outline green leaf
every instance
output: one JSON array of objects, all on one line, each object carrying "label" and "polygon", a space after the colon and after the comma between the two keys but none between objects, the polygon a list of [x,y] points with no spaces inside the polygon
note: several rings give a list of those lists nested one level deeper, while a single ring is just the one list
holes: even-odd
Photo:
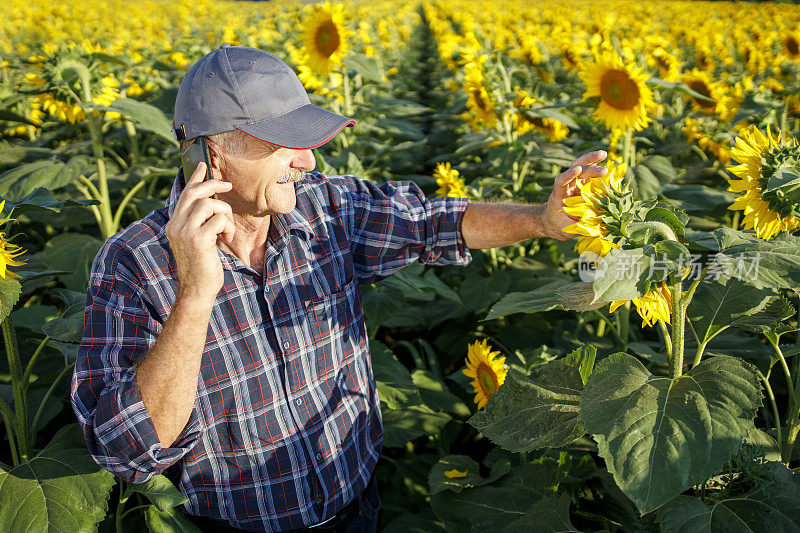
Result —
[{"label": "green leaf", "polygon": [[555,361],[541,367],[536,374],[528,377],[512,367],[508,372],[504,382],[492,396],[482,410],[475,413],[468,422],[490,440],[504,449],[514,452],[524,452],[549,447],[558,447],[567,445],[585,432],[578,418],[578,406],[583,385],[581,374],[576,367]]},{"label": "green leaf", "polygon": [[127,484],[129,490],[145,495],[159,510],[164,511],[171,509],[188,501],[188,500],[174,485],[170,479],[163,475],[155,475],[146,482],[138,484]]},{"label": "green leaf", "polygon": [[507,294],[497,302],[483,320],[490,320],[515,313],[524,312],[530,313],[547,311],[554,309],[565,309],[559,296],[559,289],[570,284],[571,280],[565,279],[542,278],[536,281],[539,286],[534,290],[526,292],[515,292]]},{"label": "green leaf", "polygon": [[523,115],[529,122],[534,122],[536,118],[545,118],[557,121],[562,123],[569,128],[574,129],[580,129],[580,127],[571,117],[551,106],[545,106],[533,106],[527,109],[518,109],[517,112]]},{"label": "green leaf", "polygon": [[735,201],[736,194],[728,191],[697,184],[682,184],[678,185],[672,184],[664,188],[663,193],[666,197],[677,202],[679,208],[692,214],[704,216],[708,216],[710,212],[717,211],[722,211]]},{"label": "green leaf", "polygon": [[686,84],[679,82],[673,82],[660,79],[656,77],[652,77],[647,80],[648,84],[654,85],[686,95],[705,102],[709,104],[715,103],[716,101],[690,88]]},{"label": "green leaf", "polygon": [[489,531],[505,531],[506,527],[514,521],[524,516],[526,510],[540,499],[537,493],[518,487],[503,487],[483,486],[475,488],[464,490],[457,494],[450,491],[444,491],[431,496],[431,506],[435,513],[445,524],[448,531],[470,532]]},{"label": "green leaf", "polygon": [[107,111],[117,112],[129,118],[139,129],[151,132],[174,144],[175,142],[172,132],[172,123],[160,109],[147,103],[127,98],[119,98],[107,106],[98,105],[94,104],[93,107]]},{"label": "green leaf", "polygon": [[663,156],[657,155],[651,155],[640,160],[636,165],[631,168],[632,174],[631,185],[635,195],[636,196],[645,200],[655,199],[666,185],[676,179],[677,173],[669,159]]},{"label": "green leaf", "polygon": [[673,211],[662,207],[653,207],[646,213],[645,218],[646,221],[654,221],[661,222],[669,226],[679,239],[682,240],[684,236],[684,225]]},{"label": "green leaf", "polygon": [[21,286],[20,281],[14,278],[7,277],[5,278],[0,278],[0,321],[4,320],[8,316],[19,299],[21,292]]},{"label": "green leaf", "polygon": [[38,125],[23,115],[20,114],[7,109],[0,109],[0,120],[15,122],[39,127]]},{"label": "green leaf", "polygon": [[732,324],[736,318],[756,313],[763,310],[771,295],[771,291],[758,288],[734,278],[730,278],[722,281],[703,281],[699,284],[687,310],[688,328],[701,343],[707,343],[716,335]]},{"label": "green leaf", "polygon": [[54,237],[47,242],[43,251],[31,257],[43,259],[49,268],[56,270],[75,272],[69,275],[60,275],[59,277],[69,289],[80,292],[86,290],[91,264],[102,244],[100,240],[90,235],[75,233],[64,233]]},{"label": "green leaf", "polygon": [[182,513],[176,509],[162,510],[153,505],[147,507],[145,511],[145,521],[150,532],[153,533],[202,533],[202,531]]},{"label": "green leaf", "polygon": [[[777,289],[793,289],[800,286],[800,237],[781,233],[770,241],[748,240],[744,242],[738,240],[731,242],[720,243],[720,253],[715,258],[715,265],[728,276],[740,278],[759,287],[769,287]],[[718,229],[712,233],[717,234]]]},{"label": "green leaf", "polygon": [[77,424],[70,424],[61,428],[46,447],[29,461],[21,464],[7,471],[0,470],[0,531],[95,531],[97,523],[106,515],[108,495],[115,483],[114,476],[96,464],[86,448],[85,439]]},{"label": "green leaf", "polygon": [[397,410],[385,408],[382,402],[381,409],[384,428],[383,443],[385,447],[403,447],[407,442],[423,435],[437,435],[440,431],[452,418],[445,413],[437,412],[424,405],[411,405]]},{"label": "green leaf", "polygon": [[676,379],[653,376],[635,357],[618,352],[601,361],[589,379],[580,400],[580,418],[598,443],[598,451],[621,490],[632,500],[642,514],[659,507],[685,490],[708,479],[739,449],[742,439],[753,426],[753,419],[761,401],[761,387],[754,368],[740,359],[729,357],[717,357],[705,360],[686,374]]},{"label": "green leaf", "polygon": [[666,504],[657,514],[657,519],[665,533],[680,532],[726,533],[731,531],[761,533],[796,532],[800,529],[800,477],[780,462],[772,461],[764,464],[764,470],[770,475],[768,481],[757,481],[755,488],[746,494],[726,499],[707,505],[697,497],[681,495]]},{"label": "green leaf", "polygon": [[7,171],[0,175],[0,197],[13,200],[22,198],[32,193],[35,189],[42,187],[53,191],[68,184],[79,177],[74,168],[61,161],[50,159],[36,161],[19,165]]},{"label": "green leaf", "polygon": [[373,372],[380,400],[386,404],[389,409],[401,409],[407,406],[422,404],[422,400],[410,373],[394,355],[388,347],[378,341],[372,340],[369,341]]},{"label": "green leaf", "polygon": [[640,297],[647,292],[648,282],[643,286],[646,276],[650,269],[651,257],[641,248],[623,250],[614,247],[603,259],[598,266],[592,286],[595,294],[593,302],[621,300],[629,300]]},{"label": "green leaf", "polygon": [[72,200],[71,199],[61,200],[56,199],[48,189],[42,188],[38,188],[26,196],[17,200],[8,199],[4,207],[4,211],[7,212],[12,208],[15,217],[30,211],[38,211],[45,210],[53,212],[60,212],[63,207],[96,205],[100,203],[99,201],[86,199]]},{"label": "green leaf", "polygon": [[80,343],[83,332],[83,323],[85,307],[83,302],[73,304],[67,308],[61,316],[49,321],[42,326],[41,331],[52,338],[63,342]]},{"label": "green leaf", "polygon": [[775,330],[780,327],[783,321],[791,317],[797,312],[790,302],[781,296],[770,298],[762,310],[737,317],[731,324],[735,326],[750,331],[762,334]]},{"label": "green leaf", "polygon": [[411,374],[413,382],[417,386],[423,402],[428,406],[437,411],[444,411],[462,417],[466,417],[470,416],[471,412],[468,406],[458,397],[449,391],[446,385],[431,372],[423,369],[414,369]]},{"label": "green leaf", "polygon": [[593,370],[595,362],[597,349],[593,346],[589,345],[584,345],[567,354],[563,362],[578,369],[581,377],[582,382],[584,385],[591,374]]},{"label": "green leaf", "polygon": [[580,532],[571,524],[569,511],[570,503],[570,497],[564,494],[545,497],[531,506],[522,517],[511,523],[506,531],[524,533],[536,532],[549,533],[563,533]]},{"label": "green leaf", "polygon": [[354,70],[361,75],[364,80],[369,82],[380,83],[382,82],[380,71],[377,63],[374,58],[361,54],[348,54],[344,61],[346,68]]},{"label": "green leaf", "polygon": [[[459,493],[465,488],[470,488],[490,484],[511,471],[510,461],[498,461],[492,467],[489,477],[485,478],[480,475],[478,463],[470,457],[462,455],[450,455],[440,459],[432,468],[428,478],[431,495],[447,490]],[[448,477],[446,473],[454,470],[458,471],[459,477]],[[459,476],[463,472],[464,476]]]}]

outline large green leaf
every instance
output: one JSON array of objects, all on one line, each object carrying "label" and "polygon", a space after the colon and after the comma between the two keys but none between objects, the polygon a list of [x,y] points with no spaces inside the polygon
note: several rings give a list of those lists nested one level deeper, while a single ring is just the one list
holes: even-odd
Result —
[{"label": "large green leaf", "polygon": [[523,312],[530,313],[547,311],[555,309],[568,309],[584,311],[600,307],[608,302],[597,301],[591,284],[584,282],[573,282],[568,279],[560,278],[541,278],[538,282],[538,287],[534,290],[523,292],[513,292],[506,295],[497,302],[483,320],[490,320],[511,314]]},{"label": "large green leaf", "polygon": [[579,531],[571,524],[569,516],[570,497],[565,494],[561,494],[546,497],[532,505],[523,516],[511,523],[506,531],[524,533],[534,532],[549,533],[570,533]]},{"label": "large green leaf", "polygon": [[160,109],[147,103],[126,98],[120,98],[111,103],[109,106],[104,106],[95,104],[91,106],[100,109],[117,112],[129,118],[141,130],[152,132],[173,143],[175,142],[172,133],[172,127],[171,122]]},{"label": "large green leaf", "polygon": [[418,390],[409,372],[387,347],[378,341],[370,340],[370,351],[372,358],[372,367],[380,400],[386,404],[389,409],[399,409],[411,405],[420,405],[422,401]]},{"label": "large green leaf", "polygon": [[41,257],[48,266],[54,270],[70,271],[75,273],[70,275],[64,275],[58,276],[69,289],[80,292],[85,291],[92,262],[102,244],[100,240],[90,235],[75,233],[65,233],[54,237],[47,242],[43,251],[33,257]]},{"label": "large green leaf", "polygon": [[752,236],[746,240],[728,231],[722,233],[721,228],[712,233],[719,236],[721,253],[716,256],[716,265],[729,276],[740,278],[759,287],[769,287],[777,289],[787,288],[792,289],[800,286],[800,237],[781,233],[770,241],[752,240]]},{"label": "large green leaf", "polygon": [[385,408],[385,404],[381,403],[381,410],[384,429],[383,442],[384,447],[403,447],[407,442],[423,435],[437,435],[445,424],[453,419],[448,414],[435,411],[424,405],[411,405],[397,410]]},{"label": "large green leaf", "polygon": [[155,475],[146,482],[137,484],[128,484],[129,489],[146,496],[159,510],[164,511],[171,509],[188,501],[188,500],[174,485],[170,479],[163,475]]},{"label": "large green leaf", "polygon": [[640,297],[647,292],[649,285],[646,278],[650,269],[651,257],[641,248],[623,250],[614,247],[600,262],[593,281],[594,302],[621,300],[628,300]]},{"label": "large green leaf", "polygon": [[764,464],[765,474],[771,474],[767,481],[757,481],[755,488],[746,494],[725,499],[708,505],[696,497],[681,495],[666,504],[658,513],[658,519],[665,533],[725,533],[733,531],[760,533],[800,532],[800,478],[780,462],[774,461]]},{"label": "large green leaf", "polygon": [[635,357],[618,352],[602,360],[588,380],[580,401],[580,418],[598,443],[598,451],[618,485],[643,514],[654,510],[693,485],[703,482],[716,472],[739,448],[743,438],[753,426],[753,419],[761,401],[761,387],[754,368],[740,359],[729,357],[717,357],[705,360],[686,374],[676,379],[653,376]]},{"label": "large green leaf", "polygon": [[631,183],[635,195],[640,198],[647,200],[654,199],[660,193],[664,186],[672,181],[677,177],[677,173],[670,160],[663,156],[659,155],[652,155],[644,158],[632,167],[632,176]]},{"label": "large green leaf", "polygon": [[466,417],[470,416],[471,412],[470,408],[458,397],[449,390],[444,382],[435,376],[432,372],[422,369],[414,369],[411,374],[413,382],[417,386],[423,402],[430,407],[435,410],[448,412],[457,416]]},{"label": "large green leaf", "polygon": [[510,472],[511,468],[510,461],[499,461],[493,464],[489,476],[485,478],[480,475],[478,463],[473,459],[464,455],[450,455],[440,459],[431,470],[428,479],[430,494],[436,494],[443,491],[448,490],[458,493],[465,489],[490,484]]},{"label": "large green leaf", "polygon": [[63,207],[78,206],[86,206],[100,203],[96,200],[84,199],[75,200],[67,199],[66,200],[56,199],[48,189],[42,188],[37,188],[26,196],[17,200],[7,200],[3,211],[7,213],[12,208],[14,209],[13,214],[15,217],[30,211],[45,210],[55,212],[59,212]]},{"label": "large green leaf", "polygon": [[700,343],[707,343],[717,334],[731,325],[737,318],[763,311],[773,293],[769,290],[755,287],[735,278],[729,278],[720,281],[704,280],[698,286],[694,296],[687,310],[688,326]]},{"label": "large green leaf", "polygon": [[20,297],[21,291],[21,284],[16,278],[5,277],[7,278],[0,278],[0,322],[8,316]]},{"label": "large green leaf", "polygon": [[179,511],[174,509],[161,510],[153,504],[145,509],[145,519],[148,529],[151,533],[202,533],[200,529],[183,514]]},{"label": "large green leaf", "polygon": [[509,370],[504,382],[489,400],[484,408],[473,415],[468,422],[495,443],[509,451],[518,452],[550,447],[566,446],[585,432],[578,418],[578,406],[583,385],[580,371],[574,366],[555,361],[541,367],[537,373],[529,377],[513,368]]},{"label": "large green leaf", "polygon": [[61,428],[48,445],[28,462],[23,463],[7,471],[0,470],[0,531],[50,531],[91,532],[96,531],[96,525],[106,514],[108,496],[116,480],[113,475],[96,464],[86,448],[84,437],[76,423]]},{"label": "large green leaf", "polygon": [[32,193],[38,188],[44,188],[50,190],[55,190],[68,184],[87,171],[89,167],[88,159],[84,157],[75,157],[66,163],[54,159],[40,160],[16,166],[0,175],[0,197],[11,199],[21,199]]}]

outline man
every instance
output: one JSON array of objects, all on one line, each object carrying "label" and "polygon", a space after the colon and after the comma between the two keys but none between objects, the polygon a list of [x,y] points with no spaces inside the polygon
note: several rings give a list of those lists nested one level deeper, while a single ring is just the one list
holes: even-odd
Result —
[{"label": "man", "polygon": [[469,264],[469,248],[498,247],[534,237],[571,238],[561,230],[573,220],[560,211],[563,198],[576,192],[575,180],[602,175],[607,169],[593,165],[606,157],[602,151],[584,155],[556,179],[550,201],[540,206],[469,203],[460,197],[427,199],[413,182],[390,182],[381,187],[351,176],[326,176],[315,172],[314,148],[355,122],[312,105],[295,73],[275,56],[259,49],[223,46],[198,60],[182,81],[176,100],[174,122],[183,146],[200,135],[208,136],[213,180],[204,180],[206,169],[202,163],[187,180],[180,169],[166,204],[107,240],[95,258],[88,284],[84,334],[72,383],[72,402],[93,456],[99,465],[136,484],[173,467],[188,501],[182,509],[206,530],[289,531],[375,531],[380,503],[373,471],[382,447],[382,423],[357,284],[382,279],[415,260],[431,264]]}]

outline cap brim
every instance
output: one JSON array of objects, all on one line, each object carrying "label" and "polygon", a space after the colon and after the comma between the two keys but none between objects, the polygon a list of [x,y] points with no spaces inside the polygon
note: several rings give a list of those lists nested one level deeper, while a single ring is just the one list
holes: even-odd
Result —
[{"label": "cap brim", "polygon": [[257,138],[279,146],[295,149],[307,149],[317,147],[329,141],[346,126],[353,127],[356,122],[352,119],[331,112],[312,104],[307,104],[280,116],[236,127]]}]

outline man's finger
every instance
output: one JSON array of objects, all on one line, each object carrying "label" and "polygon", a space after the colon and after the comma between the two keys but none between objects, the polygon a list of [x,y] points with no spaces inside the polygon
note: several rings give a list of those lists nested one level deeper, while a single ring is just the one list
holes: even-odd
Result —
[{"label": "man's finger", "polygon": [[578,166],[591,165],[599,162],[605,159],[607,155],[607,152],[603,150],[592,151],[581,156],[572,163],[571,166]]},{"label": "man's finger", "polygon": [[604,166],[594,165],[587,165],[582,167],[582,171],[577,179],[584,180],[582,179],[593,177],[599,177],[604,176],[608,172],[608,168]]},{"label": "man's finger", "polygon": [[198,183],[202,182],[206,176],[206,163],[201,161],[195,170],[192,174],[190,178],[186,183],[187,186],[191,184]]},{"label": "man's finger", "polygon": [[569,195],[567,193],[568,184],[582,173],[582,167],[576,166],[569,169],[555,178],[552,195],[553,194],[556,198],[561,199]]}]

